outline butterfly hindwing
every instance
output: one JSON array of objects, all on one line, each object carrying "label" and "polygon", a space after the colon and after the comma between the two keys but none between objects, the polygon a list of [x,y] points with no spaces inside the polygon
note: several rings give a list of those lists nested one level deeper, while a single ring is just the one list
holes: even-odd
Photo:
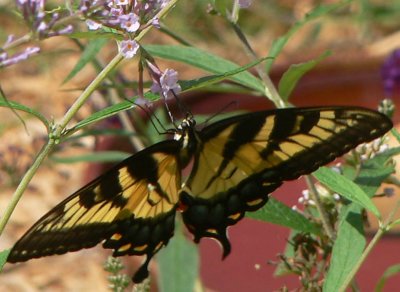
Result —
[{"label": "butterfly hindwing", "polygon": [[172,237],[174,229],[175,211],[178,200],[178,191],[181,183],[180,166],[177,155],[181,146],[178,141],[172,140],[156,144],[128,158],[66,199],[44,216],[15,244],[8,258],[8,262],[18,262],[44,256],[69,252],[91,247],[103,241],[103,247],[114,249],[113,256],[132,255],[147,255],[147,259],[135,276],[134,281],[139,282],[148,276],[147,265],[151,257]]},{"label": "butterfly hindwing", "polygon": [[201,143],[198,148],[193,169],[181,192],[181,199],[184,205],[183,220],[194,235],[197,242],[203,237],[213,237],[220,241],[224,249],[224,257],[230,252],[230,245],[226,233],[227,226],[234,224],[244,216],[245,212],[257,210],[267,202],[269,194],[282,184],[284,180],[292,180],[309,173],[340,156],[361,143],[369,141],[382,135],[392,127],[391,121],[385,116],[374,111],[358,108],[330,107],[332,108],[294,108],[245,114],[226,119],[208,126],[198,133]]}]

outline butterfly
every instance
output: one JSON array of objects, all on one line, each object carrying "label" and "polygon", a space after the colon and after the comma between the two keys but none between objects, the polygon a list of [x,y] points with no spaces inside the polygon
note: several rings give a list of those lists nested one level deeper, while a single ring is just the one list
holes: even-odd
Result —
[{"label": "butterfly", "polygon": [[[222,244],[224,258],[230,253],[231,247],[227,235],[227,228],[242,219],[247,211],[254,211],[260,208],[268,201],[269,195],[285,181],[292,180],[309,173],[330,162],[362,143],[378,138],[393,127],[389,118],[379,112],[357,107],[319,107],[313,108],[290,108],[248,113],[227,118],[209,125],[200,130],[196,130],[194,118],[190,115],[175,129],[173,139],[162,141],[135,154],[123,161],[64,200],[46,214],[23,235],[10,252],[7,262],[14,263],[40,257],[70,252],[92,247],[102,242],[104,248],[113,249],[113,256],[134,255],[146,255],[146,260],[131,279],[138,284],[148,276],[148,265],[151,259],[173,236],[176,212],[181,212],[183,221],[197,243],[204,237],[214,238]],[[182,178],[182,169],[192,167],[186,180]]]}]

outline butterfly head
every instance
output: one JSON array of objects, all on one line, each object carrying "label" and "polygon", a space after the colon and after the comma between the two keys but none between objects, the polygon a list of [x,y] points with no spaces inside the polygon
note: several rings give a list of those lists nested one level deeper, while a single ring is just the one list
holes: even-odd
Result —
[{"label": "butterfly head", "polygon": [[183,139],[184,143],[184,146],[186,146],[188,142],[188,140],[195,127],[196,123],[196,122],[192,116],[189,116],[185,118],[177,128],[174,135],[174,140],[175,140],[179,141]]}]

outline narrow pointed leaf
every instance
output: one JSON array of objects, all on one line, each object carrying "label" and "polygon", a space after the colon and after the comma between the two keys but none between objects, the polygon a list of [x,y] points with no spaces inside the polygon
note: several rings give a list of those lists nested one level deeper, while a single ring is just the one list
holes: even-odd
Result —
[{"label": "narrow pointed leaf", "polygon": [[[262,58],[241,67],[237,67],[230,71],[217,75],[206,76],[198,79],[191,80],[185,81],[181,81],[180,84],[182,88],[182,92],[184,92],[212,85],[230,77],[245,71],[254,66],[265,60],[267,58]],[[83,120],[76,124],[76,125],[72,130],[75,132],[91,124],[99,121],[114,115],[122,111],[135,108],[135,104],[130,101],[123,101],[123,102],[113,105],[95,113]],[[151,100],[157,100],[160,96],[149,92],[144,95],[146,99]],[[132,100],[136,99],[138,97],[134,97]]]},{"label": "narrow pointed leaf", "polygon": [[[218,56],[196,48],[185,46],[157,45],[148,45],[144,47],[146,51],[155,56],[166,59],[173,60],[185,63],[206,71],[217,74],[223,74],[226,72],[239,68],[240,66],[230,61]],[[228,78],[238,83],[262,93],[264,92],[264,87],[262,81],[257,78],[253,75],[245,71]]]},{"label": "narrow pointed leaf", "polygon": [[333,191],[339,194],[356,203],[360,206],[365,208],[369,210],[373,213],[380,219],[380,214],[378,210],[366,193],[355,183],[344,176],[339,174],[331,169],[326,167],[322,167],[312,174],[323,184]]},{"label": "narrow pointed leaf", "polygon": [[395,275],[400,273],[400,264],[396,264],[387,268],[380,279],[379,280],[375,288],[375,292],[378,292],[385,291],[383,290],[387,280]]},{"label": "narrow pointed leaf", "polygon": [[89,162],[118,162],[123,160],[129,157],[131,154],[125,152],[117,151],[99,151],[97,152],[91,153],[83,155],[69,156],[65,157],[57,156],[51,156],[50,159],[58,163],[66,163]]},{"label": "narrow pointed leaf", "polygon": [[136,106],[130,101],[124,101],[122,102],[111,106],[97,112],[91,115],[87,118],[77,123],[72,130],[74,132],[91,124],[112,116],[122,111],[135,108]]},{"label": "narrow pointed leaf", "polygon": [[392,127],[391,132],[396,139],[398,143],[399,142],[400,144],[400,135],[399,131],[395,128],[393,128]]},{"label": "narrow pointed leaf", "polygon": [[71,79],[85,67],[85,65],[89,63],[93,60],[94,60],[96,56],[101,49],[107,42],[108,40],[104,38],[99,38],[101,39],[95,39],[89,42],[86,46],[80,58],[77,63],[68,75],[63,82],[64,83],[68,82]]},{"label": "narrow pointed leaf", "polygon": [[319,234],[320,230],[318,226],[310,221],[308,219],[298,212],[293,210],[284,204],[278,201],[271,197],[268,202],[264,207],[259,210],[255,212],[250,212],[246,214],[246,217],[264,221],[284,226],[298,231],[307,232],[315,234]]},{"label": "narrow pointed leaf", "polygon": [[182,92],[199,89],[199,88],[206,87],[213,85],[231,77],[232,77],[253,67],[267,59],[268,58],[262,58],[243,66],[239,67],[236,68],[236,69],[225,72],[221,74],[206,76],[197,79],[185,81],[181,81],[180,84],[182,88]]},{"label": "narrow pointed leaf", "polygon": [[283,74],[279,82],[278,89],[281,97],[286,101],[288,100],[290,95],[296,86],[301,77],[313,68],[320,62],[330,55],[331,53],[327,51],[314,60],[298,64],[294,64],[290,66],[288,70]]},{"label": "narrow pointed leaf", "polygon": [[291,37],[300,29],[305,25],[319,17],[326,15],[331,12],[344,6],[349,4],[353,0],[345,0],[338,3],[317,6],[315,9],[308,13],[307,13],[305,17],[293,25],[286,34],[279,38],[274,41],[269,52],[269,56],[274,58],[267,61],[265,65],[265,70],[268,74],[273,64],[273,63]]},{"label": "narrow pointed leaf", "polygon": [[333,247],[330,266],[324,283],[323,290],[327,292],[346,291],[344,290],[340,290],[340,288],[344,288],[343,285],[352,269],[353,269],[360,258],[365,248],[366,244],[363,228],[363,223],[361,214],[362,210],[357,204],[351,204],[342,208],[341,217],[337,237]]},{"label": "narrow pointed leaf", "polygon": [[165,292],[177,292],[196,291],[195,284],[199,276],[199,259],[198,250],[194,243],[186,238],[183,234],[181,227],[177,227],[175,234],[168,244],[168,248],[165,248],[160,251],[157,256],[157,261],[160,273],[158,280],[160,291]]},{"label": "narrow pointed leaf", "polygon": [[33,109],[13,101],[10,101],[3,98],[0,98],[0,107],[6,107],[21,111],[23,111],[32,115],[39,119],[45,126],[47,130],[48,132],[49,130],[49,123],[47,119],[40,113],[37,111]]},{"label": "narrow pointed leaf", "polygon": [[0,272],[2,271],[3,267],[5,264],[7,260],[7,258],[9,254],[10,250],[6,249],[8,250],[4,250],[0,252]]}]

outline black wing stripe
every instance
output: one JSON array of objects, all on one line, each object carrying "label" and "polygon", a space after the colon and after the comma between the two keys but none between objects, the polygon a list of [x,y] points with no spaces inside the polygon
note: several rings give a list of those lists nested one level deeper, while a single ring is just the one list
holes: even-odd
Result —
[{"label": "black wing stripe", "polygon": [[[146,254],[149,258],[172,237],[174,221],[169,218],[174,215],[176,206],[178,202],[178,187],[180,183],[180,176],[177,159],[181,144],[177,141],[165,141],[148,148],[122,162],[106,173],[66,199],[39,220],[14,246],[8,259],[9,262],[17,262],[39,257],[55,254],[60,254],[93,246],[104,240],[113,248],[116,254]],[[135,234],[139,237],[131,239],[130,245],[123,247],[118,241],[124,242],[128,240],[123,233],[124,229],[130,234]],[[153,239],[151,244],[142,242],[151,235]],[[149,179],[142,178],[144,174],[133,176],[139,173],[139,167]],[[149,200],[156,198],[158,204],[153,205]],[[144,266],[139,275],[146,275]],[[166,169],[170,163],[176,166]],[[136,222],[130,230],[131,222]]]},{"label": "black wing stripe", "polygon": [[183,213],[183,219],[197,242],[202,237],[213,237],[220,241],[224,250],[224,256],[229,253],[230,245],[226,233],[227,227],[235,223],[243,217],[245,212],[257,210],[267,202],[269,194],[282,184],[283,180],[291,180],[313,171],[353,148],[360,143],[369,141],[383,134],[391,128],[392,124],[388,118],[376,112],[359,108],[345,108],[333,107],[331,108],[288,109],[247,114],[227,119],[209,126],[199,133],[202,143],[192,172],[181,193],[181,200],[187,207]]},{"label": "black wing stripe", "polygon": [[235,125],[235,126],[227,138],[226,142],[223,149],[222,156],[228,161],[233,158],[237,150],[243,145],[253,140],[254,138],[264,125],[264,121],[260,119],[253,119],[247,124],[243,123],[239,123]]}]

